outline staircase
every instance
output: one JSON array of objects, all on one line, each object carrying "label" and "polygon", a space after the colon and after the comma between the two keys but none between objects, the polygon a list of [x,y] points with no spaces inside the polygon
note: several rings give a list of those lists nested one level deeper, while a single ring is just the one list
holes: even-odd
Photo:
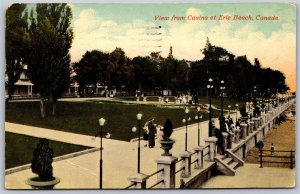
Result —
[{"label": "staircase", "polygon": [[234,176],[236,172],[236,170],[239,166],[243,166],[244,165],[244,161],[239,158],[234,154],[230,151],[226,150],[228,151],[225,151],[225,155],[219,155],[215,157],[216,166],[218,171],[225,175],[230,176]]}]

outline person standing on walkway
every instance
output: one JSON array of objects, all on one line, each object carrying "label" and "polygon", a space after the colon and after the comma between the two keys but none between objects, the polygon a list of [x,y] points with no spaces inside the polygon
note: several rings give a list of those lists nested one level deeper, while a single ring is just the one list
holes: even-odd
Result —
[{"label": "person standing on walkway", "polygon": [[149,122],[148,127],[148,131],[149,135],[148,139],[149,137],[148,144],[149,148],[151,148],[155,147],[155,138],[156,128],[154,124],[154,119],[151,119]]}]

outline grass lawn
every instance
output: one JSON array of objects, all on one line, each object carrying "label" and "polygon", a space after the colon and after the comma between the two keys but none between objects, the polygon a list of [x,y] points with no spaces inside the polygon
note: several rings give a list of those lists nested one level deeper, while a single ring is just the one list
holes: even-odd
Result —
[{"label": "grass lawn", "polygon": [[[6,103],[6,121],[14,123],[17,123],[58,130],[82,134],[95,135],[99,129],[98,119],[103,116],[107,121],[104,130],[112,134],[111,138],[126,141],[138,136],[136,133],[131,133],[131,128],[135,125],[137,125],[136,115],[139,111],[144,115],[141,122],[142,126],[149,119],[154,117],[156,119],[156,123],[162,125],[167,118],[171,119],[174,127],[184,126],[182,120],[184,117],[184,110],[185,106],[165,107],[159,107],[154,105],[134,104],[129,104],[110,102],[99,102],[95,101],[85,102],[71,102],[59,101],[57,105],[57,117],[50,116],[50,108],[48,111],[47,118],[43,119],[40,118],[39,105],[39,101],[31,102],[27,102],[10,102]],[[190,123],[195,123],[196,107],[192,107],[190,113],[191,119]],[[203,120],[208,120],[208,113],[203,113]],[[213,111],[213,116],[217,117],[220,111]]]},{"label": "grass lawn", "polygon": [[[6,132],[5,135],[5,169],[7,169],[18,166],[26,164],[31,163],[31,162],[33,151],[36,147],[37,143],[39,142],[39,138],[31,137],[29,136],[12,133]],[[82,146],[64,143],[55,141],[51,141],[49,140],[50,147],[53,149],[54,153],[54,157],[55,157],[75,152],[87,149],[89,149],[89,147]]]}]

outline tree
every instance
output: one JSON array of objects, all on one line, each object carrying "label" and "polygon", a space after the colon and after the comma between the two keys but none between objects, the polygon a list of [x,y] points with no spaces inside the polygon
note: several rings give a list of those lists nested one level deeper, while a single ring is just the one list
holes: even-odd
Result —
[{"label": "tree", "polygon": [[133,67],[130,61],[127,56],[126,56],[124,51],[120,48],[116,48],[115,50],[110,53],[111,72],[111,76],[109,81],[107,83],[109,87],[112,87],[113,86],[119,89],[122,87],[124,87],[129,84],[132,79],[133,81]]},{"label": "tree", "polygon": [[155,89],[155,87],[157,83],[156,77],[158,70],[156,65],[154,61],[149,57],[143,57],[139,56],[132,59],[133,69],[134,76],[133,85],[135,89],[148,90]]},{"label": "tree", "polygon": [[28,75],[40,95],[40,101],[41,117],[44,118],[45,114],[44,100],[49,98],[52,102],[52,115],[55,115],[56,105],[57,100],[61,97],[62,93],[69,87],[70,79],[70,58],[69,49],[70,49],[73,37],[73,33],[70,24],[71,26],[72,13],[70,7],[65,3],[60,4],[37,4],[35,9],[32,9],[30,17],[30,25],[29,29],[30,39],[30,47],[27,60],[28,64]]},{"label": "tree", "polygon": [[112,71],[112,65],[109,59],[110,55],[109,53],[105,53],[101,51],[95,50],[91,51],[88,51],[85,53],[80,61],[74,64],[74,69],[77,75],[75,76],[75,80],[79,83],[80,87],[80,92],[82,96],[83,94],[84,88],[88,85],[92,85],[96,87],[98,82],[100,83],[104,83],[110,79]]},{"label": "tree", "polygon": [[26,10],[26,4],[13,4],[7,9],[6,14],[6,30],[5,34],[6,38],[6,73],[8,77],[8,83],[7,81],[9,99],[11,99],[11,96],[14,94],[15,84],[19,79],[21,74],[23,71],[24,60],[26,52],[28,48],[28,44],[29,36],[27,29],[28,25],[27,21],[28,17]]}]

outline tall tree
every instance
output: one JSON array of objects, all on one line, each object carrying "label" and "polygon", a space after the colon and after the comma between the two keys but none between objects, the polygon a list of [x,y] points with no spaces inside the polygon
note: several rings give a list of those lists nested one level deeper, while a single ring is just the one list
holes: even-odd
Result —
[{"label": "tall tree", "polygon": [[84,88],[88,85],[92,85],[96,88],[97,83],[105,83],[110,80],[110,78],[112,70],[112,64],[111,64],[109,59],[110,55],[109,53],[105,53],[101,51],[95,50],[91,51],[88,51],[85,53],[80,61],[74,64],[74,69],[77,75],[75,76],[75,80],[79,83],[80,87],[80,92],[81,96],[84,95]]},{"label": "tall tree", "polygon": [[56,103],[63,93],[69,86],[70,80],[70,58],[69,49],[70,49],[73,37],[73,32],[71,26],[72,13],[70,7],[65,3],[60,4],[37,4],[35,9],[31,11],[29,32],[30,30],[30,47],[28,57],[28,76],[35,86],[40,95],[40,101],[41,117],[45,118],[45,111],[44,100],[49,98],[52,102],[52,114],[55,115]]},{"label": "tall tree", "polygon": [[6,14],[6,34],[5,32],[6,40],[6,74],[8,77],[8,83],[7,81],[9,100],[14,93],[15,87],[15,83],[18,81],[23,70],[24,60],[25,55],[28,48],[28,44],[29,36],[27,29],[28,25],[27,21],[28,17],[26,10],[26,4],[13,4],[7,9]]}]

